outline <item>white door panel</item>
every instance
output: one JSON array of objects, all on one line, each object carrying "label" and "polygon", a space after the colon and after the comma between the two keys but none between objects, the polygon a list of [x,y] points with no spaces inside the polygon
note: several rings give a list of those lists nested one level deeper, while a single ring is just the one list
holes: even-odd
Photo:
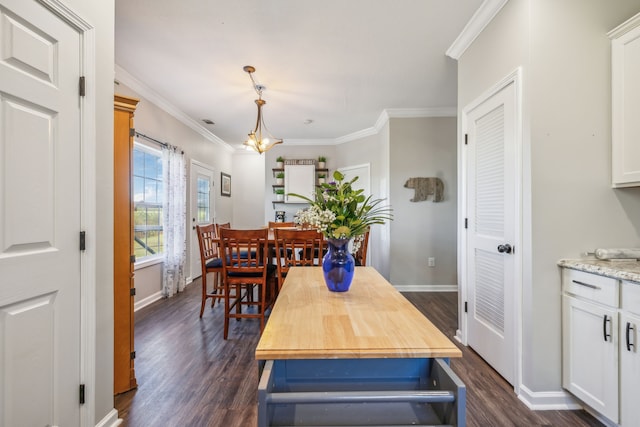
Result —
[{"label": "white door panel", "polygon": [[515,164],[516,160],[515,141],[516,117],[515,86],[512,82],[480,103],[468,112],[466,132],[468,136],[466,193],[468,226],[467,232],[466,265],[468,293],[468,343],[509,382],[513,384],[515,360],[514,315],[515,257],[509,247],[513,247],[516,238],[515,205]]},{"label": "white door panel", "polygon": [[0,426],[55,425],[73,426],[80,424],[80,408],[78,397],[80,378],[80,299],[81,280],[79,241],[81,207],[80,118],[78,83],[80,72],[80,37],[78,33],[36,1],[0,0],[0,325]]}]

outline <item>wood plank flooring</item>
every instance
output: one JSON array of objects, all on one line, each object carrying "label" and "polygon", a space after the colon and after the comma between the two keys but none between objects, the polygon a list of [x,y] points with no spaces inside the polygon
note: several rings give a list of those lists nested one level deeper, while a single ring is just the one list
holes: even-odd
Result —
[{"label": "wood plank flooring", "polygon": [[[122,427],[178,426],[183,427],[217,426],[222,427],[240,427],[255,426],[257,421],[256,391],[258,379],[257,364],[252,356],[259,337],[259,322],[253,320],[231,321],[228,341],[222,340],[223,308],[217,304],[213,309],[208,306],[202,319],[198,318],[200,303],[200,279],[172,298],[159,301],[136,312],[135,337],[137,389],[115,397],[115,407],[123,421]],[[463,352],[462,359],[452,359],[451,366],[467,387],[467,423],[468,427],[533,426],[602,426],[599,422],[584,411],[530,411],[517,397],[510,386],[471,349],[459,345]],[[457,293],[403,293],[407,298],[449,337],[453,337],[457,326]]]}]

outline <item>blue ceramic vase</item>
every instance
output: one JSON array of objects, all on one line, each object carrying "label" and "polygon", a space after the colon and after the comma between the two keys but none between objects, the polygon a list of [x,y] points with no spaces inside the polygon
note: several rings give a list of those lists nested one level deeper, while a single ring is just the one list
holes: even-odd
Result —
[{"label": "blue ceramic vase", "polygon": [[351,239],[337,239],[327,238],[328,250],[323,259],[322,266],[325,282],[329,290],[333,292],[345,292],[349,290],[355,271],[355,261],[348,248]]}]

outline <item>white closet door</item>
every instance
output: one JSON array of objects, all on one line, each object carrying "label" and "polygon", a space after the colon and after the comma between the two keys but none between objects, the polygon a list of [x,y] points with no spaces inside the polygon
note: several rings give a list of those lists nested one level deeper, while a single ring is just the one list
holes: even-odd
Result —
[{"label": "white closet door", "polygon": [[[20,0],[0,0],[0,44],[2,52],[0,73],[0,426],[80,426],[79,394],[81,362],[81,259],[80,242],[81,220],[81,120],[79,87],[81,42],[79,33],[46,7],[37,2]],[[95,245],[95,236],[88,235],[88,251]]]},{"label": "white closet door", "polygon": [[514,314],[515,259],[512,248],[515,238],[515,120],[515,84],[511,83],[482,102],[468,113],[467,177],[466,186],[468,228],[467,233],[467,263],[466,267],[468,290],[468,343],[509,382],[513,384],[515,363]]}]

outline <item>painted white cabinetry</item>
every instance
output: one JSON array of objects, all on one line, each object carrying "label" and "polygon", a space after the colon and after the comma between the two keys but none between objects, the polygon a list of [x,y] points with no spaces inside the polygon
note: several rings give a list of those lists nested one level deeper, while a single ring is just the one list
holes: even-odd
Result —
[{"label": "painted white cabinetry", "polygon": [[621,187],[640,186],[640,122],[638,118],[640,114],[640,53],[640,13],[614,29],[608,33],[612,46],[612,187]]},{"label": "painted white cabinetry", "polygon": [[625,427],[640,427],[640,418],[638,414],[638,398],[640,394],[640,353],[638,347],[638,328],[640,324],[640,284],[628,282],[622,281],[620,323],[620,424]]},{"label": "painted white cabinetry", "polygon": [[312,165],[285,165],[285,176],[284,181],[285,203],[304,203],[304,200],[297,197],[287,195],[293,193],[305,196],[313,200],[315,190],[316,178],[316,172],[315,165],[311,164]]},{"label": "painted white cabinetry", "polygon": [[563,372],[563,386],[587,405],[621,427],[640,427],[637,404],[640,393],[640,354],[638,329],[640,325],[640,284],[565,268],[562,272]]},{"label": "painted white cabinetry", "polygon": [[589,406],[614,422],[618,422],[618,380],[619,376],[618,355],[618,280],[568,269],[563,269],[563,387],[569,391]]}]

